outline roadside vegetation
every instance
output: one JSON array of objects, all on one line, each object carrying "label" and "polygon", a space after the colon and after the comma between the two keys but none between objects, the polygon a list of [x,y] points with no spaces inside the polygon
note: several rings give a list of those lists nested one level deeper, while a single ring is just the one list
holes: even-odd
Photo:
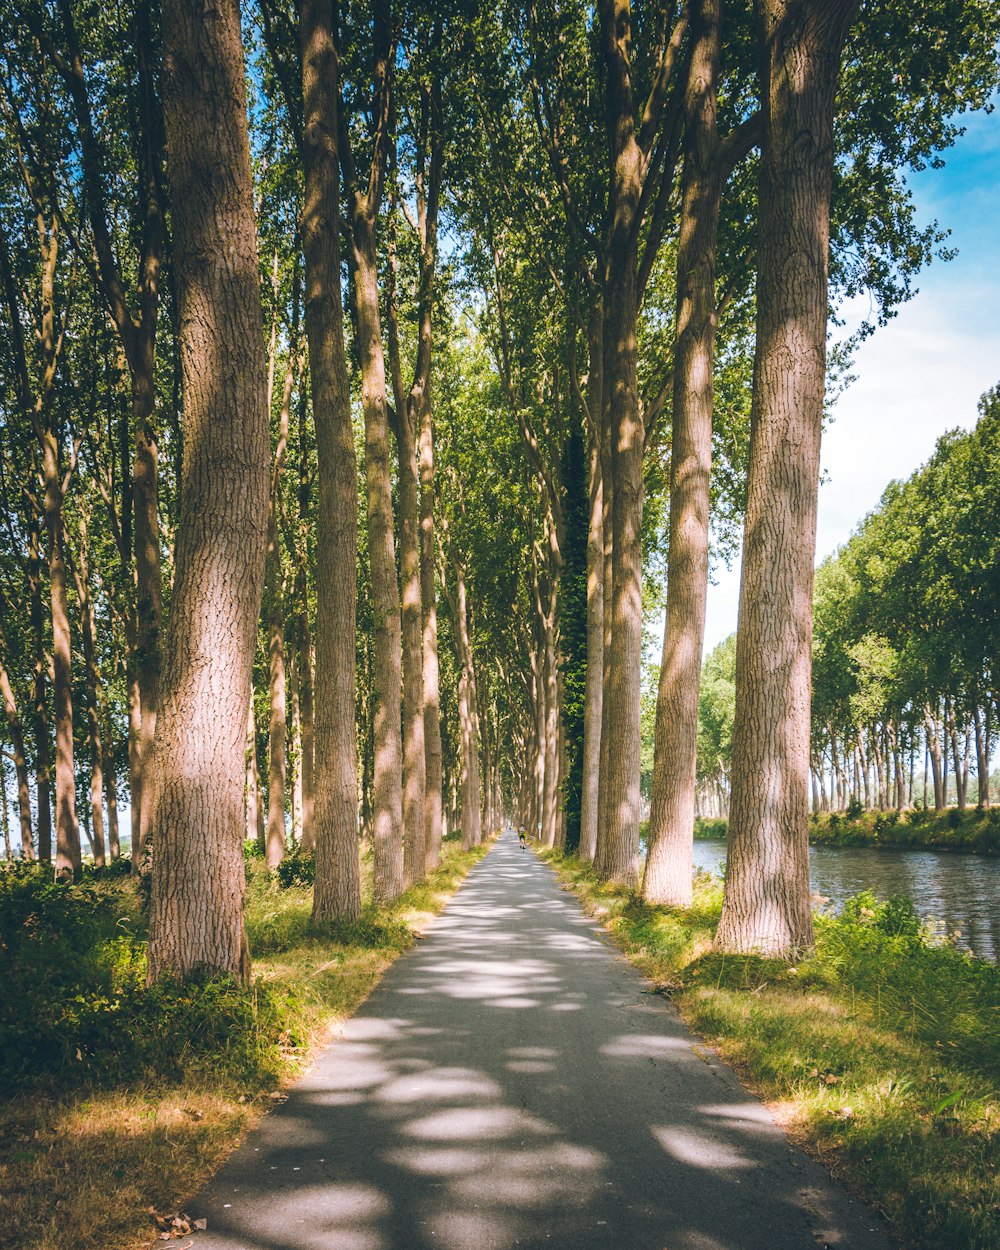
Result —
[{"label": "roadside vegetation", "polygon": [[905,1246],[926,1250],[993,1250],[1000,1242],[1000,1028],[1000,967],[957,950],[924,927],[908,899],[881,900],[866,892],[848,901],[839,915],[817,912],[815,950],[792,963],[713,953],[712,942],[722,905],[722,881],[704,874],[697,877],[692,908],[681,910],[651,905],[603,881],[577,859],[544,849],[540,856],[550,862],[634,964],[673,1002],[689,1025],[735,1067],[750,1088],[765,1098],[788,1131],[856,1192],[887,1215]]},{"label": "roadside vegetation", "polygon": [[146,916],[143,902],[127,873],[89,875],[81,884],[55,883],[44,868],[20,864],[0,869],[0,1091],[0,1246],[27,1250],[80,1250],[147,1246],[155,1232],[149,1210],[172,1212],[204,1182],[245,1131],[282,1097],[281,1087],[301,1073],[337,1024],[357,1010],[392,961],[409,946],[490,846],[488,842],[467,851],[448,839],[440,867],[386,908],[372,906],[370,856],[366,858],[366,900],[360,922],[311,928],[311,857],[295,853],[272,872],[254,852],[247,856],[246,924],[256,976],[248,987],[219,977],[146,986]]},{"label": "roadside vegetation", "polygon": [[[958,850],[993,854],[1000,853],[1000,807],[983,810],[950,808],[940,813],[922,808],[900,811],[864,811],[859,802],[841,812],[813,814],[810,819],[809,838],[811,844],[826,846],[877,846],[895,848]],[[723,818],[701,818],[696,821],[695,838],[709,840],[727,838],[728,821]]]}]

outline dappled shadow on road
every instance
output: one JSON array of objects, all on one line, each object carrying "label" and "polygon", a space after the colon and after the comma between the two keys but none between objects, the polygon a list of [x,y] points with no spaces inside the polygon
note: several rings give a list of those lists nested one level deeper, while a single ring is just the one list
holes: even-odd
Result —
[{"label": "dappled shadow on road", "polygon": [[417,951],[401,960],[338,1041],[189,1209],[210,1219],[200,1250],[479,1250],[550,1247],[559,1250],[780,1250],[825,1244],[863,1250],[883,1245],[868,1214],[831,1190],[804,1157],[791,1152],[764,1108],[746,1096],[730,1072],[692,1044],[674,1014],[621,965],[545,868],[508,838],[478,867]]}]

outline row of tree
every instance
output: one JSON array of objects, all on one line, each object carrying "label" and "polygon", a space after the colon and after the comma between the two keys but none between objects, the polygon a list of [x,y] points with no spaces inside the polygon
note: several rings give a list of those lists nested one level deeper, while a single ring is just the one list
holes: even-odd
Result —
[{"label": "row of tree", "polygon": [[2,510],[0,673],[24,847],[71,877],[81,866],[78,806],[97,862],[116,838],[117,777],[126,775],[135,866],[152,874],[150,976],[186,975],[201,967],[245,977],[242,847],[248,828],[277,864],[291,833],[316,854],[315,920],[356,918],[360,909],[359,830],[372,849],[376,901],[390,901],[435,863],[446,826],[472,844],[507,811],[593,862],[607,880],[639,886],[642,619],[666,573],[666,624],[657,708],[646,897],[683,903],[690,895],[701,650],[712,519],[723,546],[745,525],[732,778],[733,838],[722,945],[785,952],[811,938],[804,870],[814,521],[830,295],[868,289],[886,316],[943,239],[936,227],[918,227],[903,177],[954,139],[956,112],[985,104],[997,79],[997,10],[986,0],[857,5],[849,0],[760,0],[758,6],[562,0],[492,6],[310,0],[251,8],[245,32],[230,0],[207,13],[189,0],[140,0],[100,13],[69,0],[20,0],[2,19],[0,190]]},{"label": "row of tree", "polygon": [[[959,807],[990,808],[990,765],[1000,734],[997,640],[1000,635],[1000,546],[993,518],[1000,514],[1000,392],[993,390],[981,398],[979,423],[971,431],[953,430],[941,438],[930,460],[906,480],[893,482],[847,543],[818,567],[814,608],[812,723],[812,811],[843,811],[853,802],[867,809],[943,808],[953,801]],[[734,635],[706,656],[701,682],[698,767],[701,815],[721,816],[728,813],[736,675]]]}]

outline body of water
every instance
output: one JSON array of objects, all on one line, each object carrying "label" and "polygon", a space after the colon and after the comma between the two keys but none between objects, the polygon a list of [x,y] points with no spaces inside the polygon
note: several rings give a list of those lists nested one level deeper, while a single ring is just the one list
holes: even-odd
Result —
[{"label": "body of water", "polygon": [[[942,851],[882,849],[868,847],[810,847],[810,877],[813,891],[839,906],[845,898],[867,889],[882,897],[905,895],[912,899],[921,917],[943,923],[948,932],[960,932],[960,943],[982,958],[996,960],[1000,954],[1000,857]],[[694,866],[717,874],[726,858],[725,841],[695,840],[694,847]]]}]

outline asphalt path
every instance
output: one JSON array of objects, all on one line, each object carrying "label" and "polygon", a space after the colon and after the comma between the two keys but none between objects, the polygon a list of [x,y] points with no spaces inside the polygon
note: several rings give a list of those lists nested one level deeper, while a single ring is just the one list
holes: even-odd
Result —
[{"label": "asphalt path", "polygon": [[672,1008],[617,953],[546,866],[507,832],[471,874],[423,940],[394,964],[372,996],[279,1107],[269,1114],[187,1209],[209,1225],[194,1238],[194,1250],[628,1250],[889,1250],[880,1219],[836,1185],[825,1171],[789,1143],[764,1106],[744,1090],[731,1070],[691,1037]]}]

